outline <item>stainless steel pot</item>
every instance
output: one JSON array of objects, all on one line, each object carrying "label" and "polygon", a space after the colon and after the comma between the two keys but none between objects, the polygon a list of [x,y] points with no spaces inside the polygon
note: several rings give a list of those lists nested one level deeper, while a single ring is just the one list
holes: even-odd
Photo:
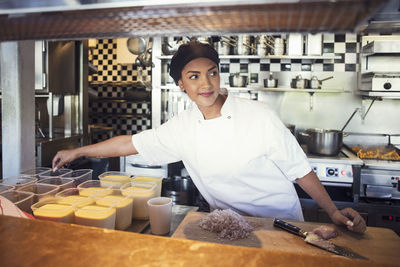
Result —
[{"label": "stainless steel pot", "polygon": [[330,130],[315,128],[311,129],[307,129],[305,133],[301,132],[300,134],[307,137],[307,149],[308,153],[319,155],[328,156],[334,156],[338,155],[343,145],[343,132],[338,130]]},{"label": "stainless steel pot", "polygon": [[310,81],[310,88],[313,89],[321,89],[322,85],[322,82],[333,78],[333,76],[328,77],[324,79],[320,80],[315,76],[313,76]]},{"label": "stainless steel pot", "polygon": [[310,80],[308,79],[303,79],[301,75],[297,75],[295,79],[292,79],[291,84],[291,86],[292,88],[301,89],[309,88],[310,84]]},{"label": "stainless steel pot", "polygon": [[229,76],[229,81],[230,87],[246,87],[248,83],[248,76],[240,75],[239,73],[237,74],[236,74]]},{"label": "stainless steel pot", "polygon": [[269,88],[276,88],[278,84],[278,79],[264,79],[264,87]]}]

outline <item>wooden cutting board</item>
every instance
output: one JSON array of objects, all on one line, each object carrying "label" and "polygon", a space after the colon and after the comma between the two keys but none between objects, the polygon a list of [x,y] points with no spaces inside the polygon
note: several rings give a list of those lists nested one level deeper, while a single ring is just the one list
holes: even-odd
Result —
[{"label": "wooden cutting board", "polygon": [[[177,238],[194,240],[217,243],[232,245],[252,247],[291,252],[297,252],[318,255],[326,255],[336,257],[336,255],[312,246],[308,244],[300,237],[287,232],[273,226],[273,219],[269,218],[247,217],[243,217],[250,223],[257,226],[248,238],[231,241],[231,240],[218,238],[217,234],[204,230],[198,226],[199,220],[208,214],[207,213],[195,212],[189,212],[172,236],[173,238]],[[350,232],[343,227],[339,227],[332,224],[326,224],[306,222],[288,221],[306,231],[310,231],[315,228],[321,225],[328,225],[334,227],[339,235],[331,241],[334,243],[348,249],[368,258],[372,261],[392,264],[400,266],[400,255],[399,251],[400,245],[400,239],[395,232],[389,229],[374,227],[368,227],[365,233],[361,235]]]}]

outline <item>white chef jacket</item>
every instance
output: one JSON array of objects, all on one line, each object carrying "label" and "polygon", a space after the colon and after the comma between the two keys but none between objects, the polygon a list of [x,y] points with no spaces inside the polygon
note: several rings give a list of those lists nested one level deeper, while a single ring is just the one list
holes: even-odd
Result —
[{"label": "white chef jacket", "polygon": [[165,164],[182,160],[192,180],[212,209],[225,209],[229,208],[243,215],[262,217],[276,217],[303,221],[303,217],[298,197],[293,185],[292,181],[309,173],[311,169],[306,156],[294,137],[277,116],[265,103],[235,97],[229,94],[221,110],[221,116],[215,119],[205,120],[201,112],[195,104],[189,109],[182,112],[157,128],[150,129],[132,136],[132,142],[139,154],[150,164]]}]

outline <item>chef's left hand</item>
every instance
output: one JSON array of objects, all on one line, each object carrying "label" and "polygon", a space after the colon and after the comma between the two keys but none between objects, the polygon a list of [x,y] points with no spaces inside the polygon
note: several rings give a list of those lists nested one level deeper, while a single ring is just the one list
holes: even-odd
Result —
[{"label": "chef's left hand", "polygon": [[359,233],[364,233],[366,229],[366,224],[364,220],[357,211],[356,211],[351,208],[346,208],[341,210],[337,210],[332,214],[331,218],[334,223],[338,225],[346,225],[347,228],[351,231]]}]

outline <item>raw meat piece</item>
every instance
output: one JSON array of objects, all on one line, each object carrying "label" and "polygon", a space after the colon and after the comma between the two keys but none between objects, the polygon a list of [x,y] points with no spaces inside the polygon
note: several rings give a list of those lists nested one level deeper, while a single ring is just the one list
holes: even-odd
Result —
[{"label": "raw meat piece", "polygon": [[229,209],[225,210],[215,210],[200,220],[199,225],[202,228],[209,231],[218,233],[218,238],[224,238],[232,240],[235,240],[243,238],[247,238],[254,228],[239,214]]},{"label": "raw meat piece", "polygon": [[337,233],[333,227],[329,227],[329,226],[322,225],[314,229],[312,232],[313,233],[317,235],[321,238],[325,240],[327,240],[333,238],[337,236]]}]

